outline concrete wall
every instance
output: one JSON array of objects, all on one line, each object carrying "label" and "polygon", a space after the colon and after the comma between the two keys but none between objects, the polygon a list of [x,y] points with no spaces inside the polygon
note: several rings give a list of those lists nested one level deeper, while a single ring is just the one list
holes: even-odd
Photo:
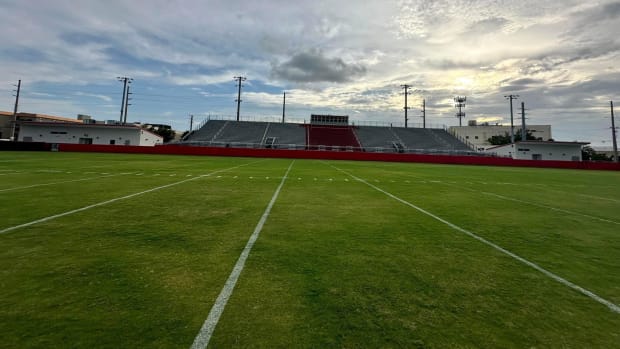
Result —
[{"label": "concrete wall", "polygon": [[161,137],[136,127],[96,126],[61,124],[57,125],[47,124],[22,124],[20,128],[19,141],[26,142],[64,143],[75,144],[83,144],[88,142],[99,145],[127,145],[152,146],[163,143]]}]

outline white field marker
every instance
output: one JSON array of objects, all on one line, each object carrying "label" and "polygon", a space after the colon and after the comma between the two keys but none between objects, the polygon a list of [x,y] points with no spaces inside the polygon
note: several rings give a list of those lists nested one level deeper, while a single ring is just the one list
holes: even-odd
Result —
[{"label": "white field marker", "polygon": [[[565,213],[571,215],[576,215],[604,222],[609,223],[620,225],[620,222],[609,219],[602,218],[578,212],[562,209],[546,205],[518,199],[509,197],[494,193],[484,191],[480,191],[475,189],[453,185],[455,187],[473,192],[495,197],[500,199],[507,200],[524,204],[539,207],[548,209],[554,211]],[[451,184],[445,183],[449,185]]]},{"label": "white field marker", "polygon": [[239,277],[243,269],[250,252],[260,233],[280,192],[295,161],[294,159],[289,166],[286,172],[254,230],[241,254],[238,259],[233,269],[211,309],[207,318],[203,324],[190,349],[206,348],[228,301],[233,291]]},{"label": "white field marker", "polygon": [[201,178],[210,176],[213,174],[248,165],[256,162],[249,163],[240,165],[225,169],[219,170],[203,175],[153,188],[140,192],[116,198],[90,205],[43,218],[37,220],[0,230],[0,234],[8,233],[8,232],[40,223],[87,210],[93,208],[101,206],[118,201],[127,199],[166,188],[174,186]]},{"label": "white field marker", "polygon": [[620,225],[620,222],[608,219],[598,217],[590,215],[572,211],[562,209],[542,204],[535,203],[528,201],[512,198],[497,194],[488,192],[481,191],[479,192],[485,195],[492,196],[502,199],[521,203],[543,208],[572,215],[577,215],[588,218],[601,221],[615,224]]},{"label": "white field marker", "polygon": [[118,176],[118,174],[114,174],[116,175],[111,175],[99,176],[88,178],[84,178],[72,180],[68,180],[64,181],[47,183],[31,185],[27,186],[18,187],[3,189],[0,190],[0,192],[12,191],[13,190],[25,189],[44,186],[48,186],[58,184],[68,183],[75,182],[92,180],[96,179],[109,177]]},{"label": "white field marker", "polygon": [[533,268],[552,279],[579,292],[588,297],[606,306],[612,311],[620,314],[620,306],[617,305],[597,295],[596,294],[573,283],[514,253],[509,251],[498,245],[488,240],[458,226],[438,216],[396,196],[366,181],[338,168],[334,167],[336,169],[348,175],[358,181],[367,185],[376,190],[385,194],[393,199],[413,208],[418,211],[433,218],[438,221],[447,225],[453,229],[461,232],[515,259],[524,264]]}]

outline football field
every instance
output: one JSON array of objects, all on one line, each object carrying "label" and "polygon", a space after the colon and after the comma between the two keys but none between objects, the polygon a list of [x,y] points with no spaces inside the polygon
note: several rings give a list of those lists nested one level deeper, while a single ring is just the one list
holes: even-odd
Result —
[{"label": "football field", "polygon": [[492,348],[620,348],[620,172],[396,163],[217,157],[62,153],[0,152],[0,348],[188,348],[192,347],[327,348],[440,348],[451,347]]}]

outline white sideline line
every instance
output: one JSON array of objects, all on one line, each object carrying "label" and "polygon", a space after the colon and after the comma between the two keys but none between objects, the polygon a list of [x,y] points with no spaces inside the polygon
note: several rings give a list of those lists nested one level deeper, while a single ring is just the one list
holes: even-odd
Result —
[{"label": "white sideline line", "polygon": [[583,194],[577,194],[577,195],[585,197],[593,198],[597,199],[610,201],[615,202],[620,202],[620,200],[608,198],[598,196]]},{"label": "white sideline line", "polygon": [[289,166],[286,172],[254,230],[221,291],[211,309],[207,318],[203,324],[193,343],[190,348],[193,349],[206,348],[210,340],[216,326],[232,293],[251,250],[260,233],[281,190],[295,161],[294,159]]},{"label": "white sideline line", "polygon": [[608,219],[598,217],[590,215],[572,211],[562,209],[542,204],[535,203],[528,201],[512,198],[497,194],[483,191],[478,191],[482,194],[492,196],[503,199],[521,203],[543,208],[549,209],[555,211],[569,214],[573,215],[577,215],[588,218],[614,224],[620,225],[620,222]]},{"label": "white sideline line", "polygon": [[0,230],[0,234],[4,234],[14,230],[51,220],[83,211],[118,201],[131,198],[137,196],[173,186],[201,178],[210,176],[213,174],[251,164],[256,162],[249,163],[240,165],[225,169],[219,170],[203,175],[161,186],[153,188],[140,192],[124,196],[101,202],[65,212],[50,216],[26,223],[11,227]]},{"label": "white sideline line", "polygon": [[10,188],[4,189],[0,189],[0,192],[3,192],[15,190],[31,188],[43,186],[47,186],[51,185],[83,181],[92,180],[94,179],[110,177],[114,176],[118,176],[120,174],[114,174],[112,175],[98,176],[96,177],[86,178],[56,182],[39,184],[32,185],[19,187]]},{"label": "white sideline line", "polygon": [[444,184],[461,189],[467,190],[473,192],[496,197],[502,199],[521,203],[534,206],[543,208],[572,215],[576,215],[604,222],[620,225],[620,222],[590,215],[578,212],[557,208],[551,206],[513,198],[494,193],[483,191],[478,190],[460,186],[447,183]]},{"label": "white sideline line", "polygon": [[336,167],[332,166],[336,169],[348,175],[358,181],[363,183],[380,192],[402,203],[415,209],[420,212],[429,216],[440,222],[477,240],[533,268],[564,285],[569,287],[606,306],[612,311],[620,314],[620,306],[617,305],[599,296],[594,293],[575,284],[549,271],[538,265],[523,258],[516,254],[505,249],[498,245],[456,225],[438,216],[396,196],[370,183],[347,172]]}]

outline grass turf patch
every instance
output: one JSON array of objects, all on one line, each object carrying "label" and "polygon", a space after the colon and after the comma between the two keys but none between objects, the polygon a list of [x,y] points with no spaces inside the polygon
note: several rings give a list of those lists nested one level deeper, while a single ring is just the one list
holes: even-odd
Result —
[{"label": "grass turf patch", "polygon": [[[551,271],[616,303],[620,298],[620,245],[615,224],[490,196],[486,192],[612,220],[617,219],[620,175],[610,172],[357,162],[330,162],[297,160],[261,233],[211,341],[217,347],[616,347],[620,340],[620,315],[529,267],[337,171],[334,165],[494,242]],[[15,188],[109,174],[132,173],[88,181],[77,181],[5,191],[0,198],[1,229],[43,217],[239,165],[244,166],[0,235],[0,333],[5,347],[189,347],[291,160],[104,154],[0,152],[1,188]]]}]

